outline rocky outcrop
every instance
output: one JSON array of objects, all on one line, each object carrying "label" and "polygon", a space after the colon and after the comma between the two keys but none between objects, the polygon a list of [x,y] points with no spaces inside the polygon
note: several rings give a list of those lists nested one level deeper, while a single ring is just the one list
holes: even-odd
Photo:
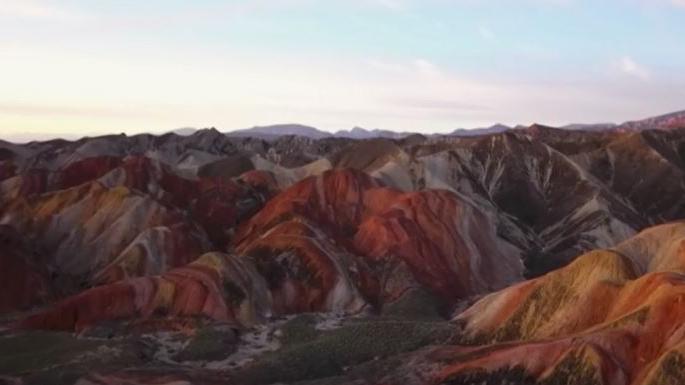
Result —
[{"label": "rocky outcrop", "polygon": [[173,269],[160,276],[139,277],[120,281],[86,290],[79,294],[59,302],[49,309],[30,316],[20,321],[17,326],[21,328],[81,331],[105,321],[118,320],[145,319],[162,316],[185,317],[203,316],[220,321],[232,321],[249,325],[261,320],[270,315],[270,302],[267,294],[265,281],[259,276],[252,265],[237,257],[216,253],[210,253],[202,256],[185,267]]},{"label": "rocky outcrop", "polygon": [[[236,320],[250,325],[268,314],[279,315],[318,311],[354,313],[368,307],[381,307],[413,289],[426,289],[449,306],[473,294],[481,294],[521,278],[522,268],[517,250],[496,235],[494,227],[487,217],[450,191],[430,191],[415,193],[404,193],[381,186],[380,182],[359,171],[335,170],[306,179],[278,195],[240,229],[235,238],[232,256],[213,255],[166,273],[163,267],[140,269],[160,260],[159,256],[145,259],[146,252],[162,254],[162,250],[154,249],[150,244],[166,246],[178,242],[183,230],[175,236],[156,229],[148,231],[142,239],[137,239],[100,273],[101,281],[113,283],[85,291],[32,318],[26,325],[33,327],[54,327],[60,329],[80,329],[108,319],[146,318],[166,308],[172,316],[202,315],[217,320]],[[215,272],[196,283],[198,266],[205,267],[209,257]],[[240,310],[256,316],[237,318],[235,310],[226,304],[236,302]],[[173,283],[173,299],[159,290]],[[179,300],[186,287],[192,287],[192,298]],[[243,298],[259,298],[256,304]],[[215,289],[232,288],[235,292]],[[147,277],[123,279],[143,275]]]},{"label": "rocky outcrop", "polygon": [[[359,297],[354,287],[373,303],[381,303],[394,298],[413,287],[425,287],[449,303],[477,293],[483,293],[521,278],[522,268],[518,251],[496,235],[493,223],[476,208],[449,191],[430,191],[407,193],[384,187],[380,181],[354,169],[340,169],[326,172],[320,176],[306,179],[277,196],[239,230],[236,240],[236,251],[252,255],[258,251],[262,259],[280,260],[279,265],[289,266],[287,271],[275,275],[298,276],[297,270],[305,269],[310,276],[318,277],[316,293],[343,293],[335,286],[344,281],[344,290],[350,298]],[[280,282],[276,285],[281,288],[284,283]]]},{"label": "rocky outcrop", "polygon": [[568,266],[531,281],[525,282],[485,297],[454,320],[463,328],[462,344],[487,346],[449,348],[450,362],[440,374],[440,383],[474,383],[475,379],[487,383],[497,383],[501,377],[510,379],[523,373],[529,383],[600,384],[634,384],[677,383],[677,378],[682,378],[683,366],[677,363],[681,356],[681,348],[685,342],[682,325],[685,320],[685,280],[680,272],[684,266],[679,252],[683,223],[652,227],[610,250],[599,250],[581,256]]},{"label": "rocky outcrop", "polygon": [[[2,222],[12,225],[49,254],[48,264],[54,269],[55,274],[73,277],[76,285],[81,279],[88,283],[101,269],[109,267],[115,261],[120,261],[127,274],[137,275],[156,274],[170,266],[179,266],[189,262],[210,245],[202,229],[172,209],[147,196],[125,187],[108,188],[97,182],[91,182],[76,187],[40,195],[18,197],[2,208]],[[171,243],[160,243],[172,239]],[[169,234],[167,239],[162,234]]]},{"label": "rocky outcrop", "polygon": [[449,303],[476,294],[488,292],[521,279],[523,268],[518,251],[496,235],[493,223],[480,211],[451,192],[443,190],[433,190],[414,193],[401,194],[393,200],[389,207],[371,215],[361,224],[354,238],[354,246],[357,252],[380,264],[393,264],[400,262],[406,265],[420,284],[430,289]]},{"label": "rocky outcrop", "polygon": [[262,235],[271,228],[283,221],[295,217],[301,217],[323,228],[329,229],[337,237],[348,237],[353,234],[365,215],[373,208],[368,206],[374,203],[381,204],[386,202],[378,202],[366,199],[367,192],[381,186],[380,182],[360,171],[348,169],[327,171],[320,176],[307,178],[289,188],[269,201],[262,210],[240,227],[235,239],[235,244],[248,243]]},{"label": "rocky outcrop", "polygon": [[105,156],[78,160],[56,171],[33,169],[4,181],[0,187],[0,220],[24,233],[27,239],[46,251],[46,263],[60,286],[70,288],[66,293],[95,284],[106,283],[130,277],[160,274],[168,269],[185,265],[207,250],[225,250],[238,223],[258,210],[266,199],[278,191],[271,174],[261,171],[253,171],[237,178],[215,177],[199,178],[182,176],[178,170],[151,158],[131,156],[124,158]]},{"label": "rocky outcrop", "polygon": [[376,279],[366,261],[348,252],[313,224],[300,218],[282,222],[271,228],[261,236],[253,241],[240,244],[235,251],[254,261],[256,270],[266,279],[273,304],[274,314],[292,314],[305,312],[328,311],[347,313],[356,313],[367,304],[367,299],[373,299]]}]

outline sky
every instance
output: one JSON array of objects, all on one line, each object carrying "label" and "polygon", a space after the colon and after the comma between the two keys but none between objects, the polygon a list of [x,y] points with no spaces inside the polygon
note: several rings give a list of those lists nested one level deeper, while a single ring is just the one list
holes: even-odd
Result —
[{"label": "sky", "polygon": [[193,0],[0,0],[0,138],[18,141],[56,137],[72,138],[109,133],[163,132],[183,127],[215,127],[224,131],[261,125],[296,122],[332,131],[358,126],[400,131],[441,132],[494,125],[621,122],[685,109],[685,0],[255,0],[245,1]]}]

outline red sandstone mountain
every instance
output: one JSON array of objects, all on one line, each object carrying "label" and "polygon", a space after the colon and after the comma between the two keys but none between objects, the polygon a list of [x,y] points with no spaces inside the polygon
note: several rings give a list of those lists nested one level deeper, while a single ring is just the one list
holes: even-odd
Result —
[{"label": "red sandstone mountain", "polygon": [[[685,217],[685,131],[675,116],[644,121],[638,129],[571,131],[542,126],[472,137],[409,136],[401,139],[304,138],[295,136],[262,139],[225,136],[213,129],[182,137],[174,134],[105,137],[0,145],[0,382],[93,384],[178,382],[256,384],[282,383],[437,384],[676,384],[685,381],[683,292]],[[76,356],[54,352],[55,346],[69,346]]]},{"label": "red sandstone mountain", "polygon": [[685,226],[682,222],[651,228],[610,249],[591,252],[580,257],[567,267],[488,296],[457,317],[457,322],[464,328],[463,341],[469,344],[496,343],[485,348],[471,347],[451,348],[450,364],[441,371],[439,380],[445,383],[470,383],[479,378],[516,378],[522,371],[527,379],[521,383],[545,383],[662,384],[679,383],[683,368],[671,366],[682,357],[685,337],[682,332],[685,319],[685,288],[682,244]]},{"label": "red sandstone mountain", "polygon": [[169,268],[182,266],[192,261],[204,252],[225,248],[237,223],[255,211],[275,189],[269,176],[258,176],[254,170],[245,179],[213,178],[190,179],[176,174],[168,166],[144,157],[129,157],[124,159],[106,158],[90,158],[73,162],[63,169],[53,172],[37,172],[31,171],[3,180],[0,195],[4,203],[0,208],[0,216],[4,224],[23,234],[27,241],[46,252],[41,268],[50,271],[50,276],[63,293],[94,284],[114,281],[128,277],[162,273]]},{"label": "red sandstone mountain", "polygon": [[[185,315],[202,315],[221,321],[234,321],[249,325],[273,315],[318,311],[344,311],[355,313],[369,304],[379,305],[397,298],[407,290],[424,287],[450,305],[470,295],[484,293],[520,279],[522,268],[517,250],[495,235],[493,224],[482,214],[449,191],[430,191],[407,194],[380,186],[379,182],[361,172],[349,170],[335,170],[304,180],[278,195],[239,230],[234,241],[236,255],[206,255],[185,268],[172,270],[158,277],[130,279],[91,289],[58,303],[54,308],[35,315],[23,322],[23,326],[56,329],[79,330],[102,321],[126,318],[147,318],[154,314]],[[227,303],[231,304],[254,316],[242,320]],[[129,260],[113,261],[117,269],[126,269]],[[194,287],[194,295],[182,294],[187,286]],[[199,265],[204,273],[188,273],[197,270]],[[176,305],[179,295],[183,304]],[[166,302],[158,303],[160,295]]]}]

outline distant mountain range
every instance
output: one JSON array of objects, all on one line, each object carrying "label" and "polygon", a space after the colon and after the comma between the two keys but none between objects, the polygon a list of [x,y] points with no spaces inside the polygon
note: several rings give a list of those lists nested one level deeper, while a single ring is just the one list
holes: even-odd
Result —
[{"label": "distant mountain range", "polygon": [[226,133],[228,136],[239,137],[257,137],[267,139],[280,136],[291,135],[307,137],[314,139],[320,139],[333,136],[331,133],[309,126],[297,124],[277,124],[279,125],[261,126],[256,126],[252,128],[237,130]]},{"label": "distant mountain range", "polygon": [[183,127],[185,128],[181,128],[171,131],[174,133],[181,136],[189,136],[193,134],[197,131],[197,129],[190,127]]},{"label": "distant mountain range", "polygon": [[342,130],[335,133],[334,136],[338,137],[342,137],[354,139],[362,139],[377,138],[377,137],[398,139],[412,135],[415,133],[407,132],[396,132],[388,130],[378,130],[380,129],[369,130],[359,127],[355,127],[351,130]]},{"label": "distant mountain range", "polygon": [[[298,124],[277,124],[279,125],[259,126],[227,132],[226,135],[232,137],[254,137],[268,140],[283,136],[291,135],[305,137],[313,139],[334,138],[367,139],[376,138],[400,139],[417,133],[409,132],[398,132],[387,130],[374,129],[370,130],[359,127],[355,127],[350,130],[342,130],[332,133],[314,127]],[[648,129],[669,129],[685,126],[685,110],[635,121],[631,121],[620,124],[608,123],[584,124],[569,124],[558,128],[567,130],[594,131],[612,130],[629,131],[636,131]],[[469,129],[459,128],[447,134],[433,134],[437,136],[462,136],[467,137],[499,133],[514,129],[523,129],[527,126],[519,126],[513,127],[498,123],[489,127]],[[183,128],[171,131],[177,135],[186,136],[193,134],[197,130],[192,128]]]},{"label": "distant mountain range", "polygon": [[335,137],[340,138],[360,139],[379,138],[387,138],[398,139],[414,134],[409,132],[396,132],[388,130],[369,130],[359,127],[355,127],[350,130],[342,130],[332,133],[309,126],[297,124],[278,124],[280,125],[261,126],[233,131],[227,133],[228,136],[239,137],[258,137],[266,139],[287,135],[292,135],[306,137],[314,139],[331,138]]},{"label": "distant mountain range", "polygon": [[685,110],[680,111],[641,120],[624,123],[619,127],[631,130],[641,130],[653,128],[667,129],[671,129],[685,126]]},{"label": "distant mountain range", "polygon": [[474,136],[504,132],[513,128],[499,123],[489,127],[484,128],[468,129],[457,129],[448,135],[457,136]]}]

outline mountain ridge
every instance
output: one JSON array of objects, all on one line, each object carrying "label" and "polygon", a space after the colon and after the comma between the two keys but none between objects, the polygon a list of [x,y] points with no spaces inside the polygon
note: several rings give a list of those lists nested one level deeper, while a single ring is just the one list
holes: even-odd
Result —
[{"label": "mountain ridge", "polygon": [[[270,140],[280,136],[292,135],[306,137],[314,139],[331,138],[368,139],[377,138],[400,139],[421,133],[415,132],[399,132],[388,130],[375,129],[371,130],[356,126],[349,130],[340,130],[332,133],[310,126],[298,124],[276,124],[274,125],[261,126],[224,132],[226,135],[236,137],[253,137]],[[670,129],[685,126],[685,110],[632,121],[627,121],[623,123],[572,123],[555,128],[576,131],[599,131],[624,130]],[[511,126],[497,123],[492,126],[468,129],[460,128],[444,134],[434,133],[429,136],[475,136],[505,132],[514,129],[523,129],[530,126]],[[183,128],[171,132],[181,135],[190,135],[197,129]]]},{"label": "mountain ridge", "polygon": [[[0,283],[0,379],[26,385],[61,384],[270,384],[274,383],[408,385],[597,385],[645,385],[680,384],[685,377],[685,184],[685,127],[677,128],[677,113],[650,122],[668,129],[571,130],[540,125],[487,128],[479,134],[356,139],[327,135],[318,139],[294,135],[231,136],[212,128],[177,134],[108,135],[71,141],[57,140],[19,144],[0,142]],[[290,133],[314,128],[289,125]],[[355,135],[374,133],[357,129]]]}]

